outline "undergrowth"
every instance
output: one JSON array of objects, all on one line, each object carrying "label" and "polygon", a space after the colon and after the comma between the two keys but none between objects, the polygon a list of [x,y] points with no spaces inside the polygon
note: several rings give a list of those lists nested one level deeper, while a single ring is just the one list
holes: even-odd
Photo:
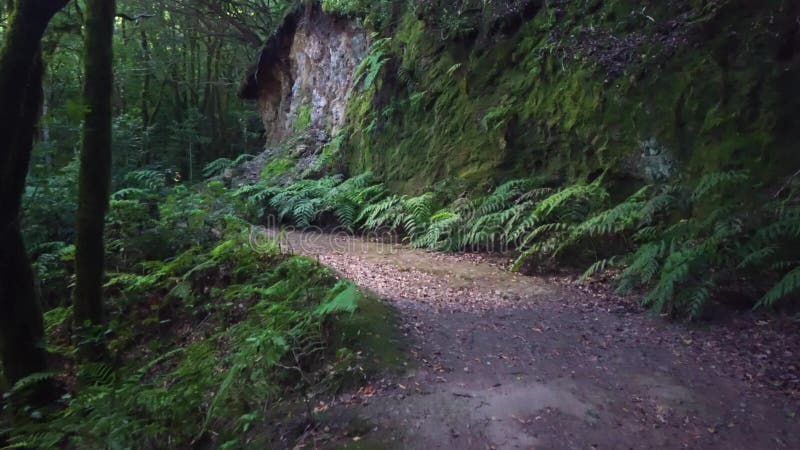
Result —
[{"label": "undergrowth", "polygon": [[[262,432],[270,417],[288,403],[312,403],[316,398],[363,379],[369,349],[363,345],[376,325],[387,319],[351,282],[341,281],[315,260],[283,254],[279,245],[246,220],[251,211],[242,193],[226,189],[222,182],[213,180],[194,187],[175,185],[159,171],[133,172],[113,196],[107,225],[109,273],[105,288],[110,322],[104,333],[110,356],[106,363],[78,364],[71,335],[69,299],[61,298],[45,315],[50,352],[62,362],[53,373],[37,374],[19,382],[5,393],[0,424],[0,441],[8,448],[179,448],[210,445],[221,448],[265,448],[270,433]],[[71,282],[74,247],[63,242],[41,244],[35,267],[48,286],[68,286]],[[23,401],[26,389],[44,379],[55,379],[67,392],[48,408],[34,408]],[[340,220],[356,219],[348,204],[355,208],[363,201],[351,192],[363,183],[354,178],[325,193],[339,205],[334,212]],[[224,160],[206,168],[211,176],[230,164]],[[369,320],[357,319],[363,305],[373,313]],[[302,221],[302,214],[293,210],[288,217]],[[291,204],[297,208],[305,200],[295,199]],[[350,329],[350,323],[359,323],[357,332]],[[308,415],[296,420],[314,420]],[[57,299],[55,291],[46,298]]]},{"label": "undergrowth", "polygon": [[589,183],[562,186],[539,179],[522,179],[505,182],[483,197],[453,199],[435,191],[416,196],[393,195],[367,173],[348,180],[338,177],[299,181],[285,186],[265,185],[245,187],[237,193],[268,207],[264,211],[279,223],[292,223],[302,228],[340,224],[348,230],[372,234],[394,233],[414,247],[446,251],[513,251],[517,256],[512,269],[519,271],[541,270],[557,265],[588,266],[584,279],[605,271],[615,275],[620,293],[645,290],[643,304],[658,313],[695,318],[702,316],[709,300],[723,292],[725,287],[738,283],[757,294],[752,306],[773,307],[796,296],[800,288],[800,262],[795,255],[800,243],[800,209],[796,188],[782,189],[781,194],[754,204],[740,187],[748,185],[748,192],[757,189],[747,172],[732,171],[709,174],[690,187],[680,184],[645,185],[621,201],[613,201],[602,176]]}]

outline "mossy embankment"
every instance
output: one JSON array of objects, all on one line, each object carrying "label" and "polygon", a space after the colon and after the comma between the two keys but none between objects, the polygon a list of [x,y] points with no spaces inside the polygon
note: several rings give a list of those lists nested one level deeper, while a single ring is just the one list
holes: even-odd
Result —
[{"label": "mossy embankment", "polygon": [[800,103],[800,30],[796,20],[800,7],[791,1],[682,1],[595,0],[584,2],[515,2],[502,14],[493,12],[491,5],[470,9],[466,2],[457,2],[461,7],[394,2],[392,8],[375,8],[365,22],[378,28],[348,106],[347,138],[342,146],[350,173],[372,170],[397,191],[418,192],[444,179],[461,189],[476,189],[503,179],[534,174],[570,181],[609,171],[609,179],[655,181],[678,178],[691,179],[718,170],[749,169],[757,180],[775,184],[800,167],[800,154],[796,147],[800,132],[793,124]]},{"label": "mossy embankment", "polygon": [[[294,172],[310,179],[282,188],[261,186],[282,220],[296,210],[295,223],[308,227],[324,209],[339,211],[347,228],[372,230],[386,226],[407,236],[413,245],[435,249],[496,248],[498,243],[521,252],[514,270],[539,270],[557,262],[589,267],[587,278],[612,266],[623,271],[622,292],[637,286],[650,290],[643,302],[658,311],[701,317],[708,299],[722,296],[722,287],[746,284],[753,289],[748,305],[773,306],[800,289],[800,272],[796,259],[800,156],[795,115],[800,105],[800,3],[783,0],[646,1],[642,0],[568,1],[378,0],[367,5],[358,0],[326,0],[296,12],[308,24],[320,22],[319,15],[358,24],[358,33],[370,29],[368,48],[352,73],[343,125],[296,162]],[[341,171],[352,180],[377,182],[368,199],[356,196],[355,184],[324,175]],[[353,199],[329,196],[325,184],[347,186]],[[312,101],[321,104],[334,94],[315,89]]]}]

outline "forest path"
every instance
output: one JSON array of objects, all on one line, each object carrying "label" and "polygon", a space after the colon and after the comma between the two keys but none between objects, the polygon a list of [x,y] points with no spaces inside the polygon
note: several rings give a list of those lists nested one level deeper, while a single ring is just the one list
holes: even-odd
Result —
[{"label": "forest path", "polygon": [[371,381],[368,386],[324,406],[317,430],[304,436],[306,447],[456,449],[634,449],[653,448],[800,449],[799,401],[783,393],[741,380],[736,371],[735,349],[724,349],[713,329],[701,330],[651,317],[637,310],[546,279],[516,275],[504,270],[505,260],[485,255],[451,255],[411,249],[406,246],[369,242],[357,237],[312,233],[288,232],[283,237],[292,252],[314,257],[363,287],[375,292],[398,312],[401,332],[407,339],[409,358],[406,372]]}]

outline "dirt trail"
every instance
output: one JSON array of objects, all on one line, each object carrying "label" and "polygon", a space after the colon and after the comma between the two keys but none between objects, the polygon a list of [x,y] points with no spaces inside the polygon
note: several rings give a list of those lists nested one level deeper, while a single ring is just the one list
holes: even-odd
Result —
[{"label": "dirt trail", "polygon": [[800,403],[794,396],[739,379],[730,360],[735,349],[722,349],[712,332],[669,323],[627,308],[599,301],[590,294],[542,278],[519,276],[503,270],[505,261],[487,256],[437,254],[395,245],[366,242],[358,238],[307,233],[287,233],[286,238],[293,252],[315,257],[385,299],[400,314],[402,334],[407,337],[410,354],[407,373],[374,380],[359,392],[347,394],[326,406],[317,431],[304,437],[306,448],[323,447],[440,449],[634,449],[655,448],[800,449]]}]

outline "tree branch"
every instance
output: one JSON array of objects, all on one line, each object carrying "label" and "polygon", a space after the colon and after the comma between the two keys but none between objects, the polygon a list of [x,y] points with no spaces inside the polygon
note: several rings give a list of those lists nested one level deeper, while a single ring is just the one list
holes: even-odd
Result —
[{"label": "tree branch", "polygon": [[135,22],[139,22],[143,19],[147,19],[155,17],[155,15],[151,14],[143,13],[135,16],[131,16],[127,14],[123,13],[117,13],[116,16],[117,18],[121,18],[128,21]]}]

